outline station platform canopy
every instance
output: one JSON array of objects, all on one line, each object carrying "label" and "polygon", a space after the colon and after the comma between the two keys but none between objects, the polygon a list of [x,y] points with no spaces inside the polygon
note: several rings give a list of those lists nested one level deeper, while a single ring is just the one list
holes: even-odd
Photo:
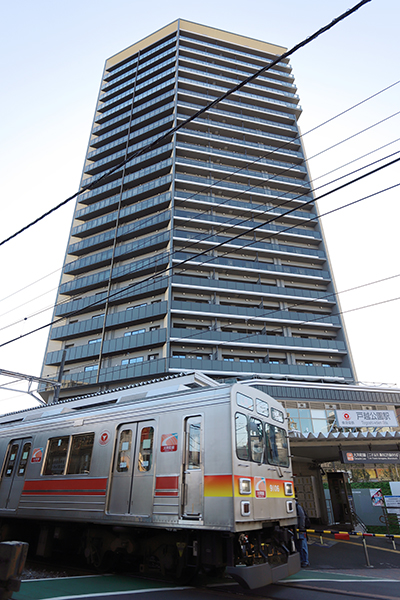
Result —
[{"label": "station platform canopy", "polygon": [[[364,453],[368,454],[368,458],[366,457],[365,463],[378,462],[385,462],[383,453],[397,453],[400,458],[400,431],[390,432],[391,431],[361,432],[334,432],[327,434],[323,433],[315,434],[311,433],[305,434],[292,430],[289,434],[291,453],[294,460],[299,459],[307,459],[319,464],[336,461],[343,462],[343,453],[349,454],[354,456],[355,460],[353,464],[360,464],[360,453]],[[371,461],[371,453],[378,459],[380,458],[379,453],[381,453],[381,460]]]}]

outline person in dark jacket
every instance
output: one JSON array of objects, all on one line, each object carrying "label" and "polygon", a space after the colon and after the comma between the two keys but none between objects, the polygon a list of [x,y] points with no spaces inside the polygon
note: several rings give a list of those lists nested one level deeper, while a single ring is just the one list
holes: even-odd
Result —
[{"label": "person in dark jacket", "polygon": [[305,522],[306,518],[304,509],[301,507],[296,498],[296,509],[298,520],[298,527],[299,531],[295,540],[296,548],[300,555],[301,567],[304,568],[310,566],[308,554],[308,550],[306,528]]}]

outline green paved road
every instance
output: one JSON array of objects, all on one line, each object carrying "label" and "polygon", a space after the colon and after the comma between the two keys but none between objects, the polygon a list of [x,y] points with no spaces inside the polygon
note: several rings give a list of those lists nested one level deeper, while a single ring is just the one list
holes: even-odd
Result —
[{"label": "green paved road", "polygon": [[165,589],[170,589],[176,587],[165,583],[115,575],[103,575],[101,576],[71,577],[56,579],[47,579],[23,581],[19,592],[13,592],[13,600],[47,600],[53,598],[77,597],[99,593],[131,592],[136,590]]}]

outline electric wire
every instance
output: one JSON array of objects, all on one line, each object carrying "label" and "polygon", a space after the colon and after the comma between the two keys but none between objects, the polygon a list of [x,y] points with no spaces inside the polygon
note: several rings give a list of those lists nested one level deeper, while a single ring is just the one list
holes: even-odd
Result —
[{"label": "electric wire", "polygon": [[83,188],[48,211],[4,240],[0,242],[1,246],[13,239],[51,214],[81,194],[98,186],[99,182],[124,166],[134,158],[146,152],[156,146],[163,140],[175,133],[192,121],[240,89],[283,60],[287,58],[303,47],[307,45],[318,37],[361,8],[372,0],[361,0],[360,2],[340,15],[311,35],[272,61],[267,65],[259,69],[254,73],[201,109],[181,123],[173,127],[168,131],[160,135],[155,141],[128,155],[124,160],[97,179],[88,186]]},{"label": "electric wire", "polygon": [[[336,295],[364,287],[368,285],[372,285],[375,281],[370,283],[361,285],[342,292],[333,292],[310,301],[300,298],[298,302],[288,304],[288,308],[294,308],[303,304],[311,305],[317,303],[330,297],[335,297]],[[334,209],[313,218],[320,218],[332,214],[350,206],[352,206],[360,202],[400,186],[400,183],[395,185],[351,202],[343,206]],[[246,320],[248,322],[254,320],[258,321],[269,317],[275,313],[281,312],[281,309],[269,309],[266,313],[253,317],[249,316]],[[197,336],[198,332],[179,338],[183,341]],[[387,278],[377,281],[377,283],[393,279],[400,275],[394,275]],[[331,312],[329,315],[325,315],[315,320],[320,320],[323,318],[329,318],[334,315]],[[235,323],[235,317],[226,315],[229,317],[231,323]],[[246,338],[238,338],[240,339],[230,340],[230,342],[236,342]],[[313,320],[303,321],[302,325],[312,321]],[[236,322],[240,323],[244,320],[241,319]],[[214,257],[211,256],[210,263]],[[219,259],[222,256],[218,256]],[[221,315],[222,318],[225,315]]]},{"label": "electric wire", "polygon": [[[342,185],[327,192],[320,197],[310,200],[307,204],[316,201],[363,179],[370,175],[374,174],[379,171],[400,161],[400,157],[390,162],[352,180],[343,184]],[[29,332],[0,344],[0,348],[28,336],[63,320],[66,317],[60,317]],[[156,274],[159,275],[180,267],[182,265],[194,260],[208,253],[210,248],[199,253],[195,256],[180,262],[179,265],[169,267]],[[107,296],[108,299],[124,293],[137,285],[153,279],[154,275],[118,290]],[[234,236],[223,242],[217,244],[211,249],[214,250],[244,235],[243,233]],[[392,189],[400,184],[395,185],[380,191],[372,195],[376,195],[385,191]],[[104,302],[104,297],[90,305],[92,307]],[[69,317],[82,313],[82,309],[69,313]],[[265,224],[261,223],[260,225],[256,226],[245,232],[245,234],[255,230]],[[212,262],[216,257],[210,255],[207,262]],[[297,209],[295,208],[288,211],[284,214],[289,214]],[[362,198],[349,204],[354,204],[364,199]]]},{"label": "electric wire", "polygon": [[[398,141],[400,138],[397,139],[390,142],[361,156],[322,175],[312,180],[312,184],[319,179],[324,177],[353,163]],[[394,113],[394,114],[364,129],[334,145],[318,153],[307,159],[307,162],[334,147],[370,129],[375,126],[380,124],[393,116],[395,116],[400,113]],[[23,291],[38,282],[62,269],[62,267],[52,272],[24,287],[14,292],[8,296],[0,300],[0,302],[7,299],[16,294]],[[13,308],[6,312],[1,314],[0,318],[37,299],[40,297],[57,289],[58,288],[52,288],[52,289],[18,306]],[[39,313],[35,313],[18,321],[0,329],[0,331],[18,323],[47,310],[52,307],[47,307],[47,308],[40,310]],[[233,199],[235,199],[248,192],[251,188],[249,188],[236,195],[227,199],[226,202],[222,202],[217,206],[220,206]],[[197,214],[195,218],[185,219],[185,226],[194,220],[198,220],[202,215],[208,213],[205,211]],[[281,208],[285,203],[272,207],[270,207],[260,213],[265,212],[272,212],[277,208]],[[179,252],[189,249],[196,244],[192,244],[179,249]],[[187,200],[200,194],[205,190],[200,190],[200,191],[185,199]],[[290,201],[300,198],[303,195],[307,195],[308,191],[294,198],[290,199]],[[58,303],[54,306],[56,307],[70,300],[68,298],[67,300]],[[239,223],[235,223],[235,227],[239,226],[246,221],[246,219]],[[212,188],[217,182],[216,182],[204,189],[208,190]],[[225,222],[225,225],[228,224],[236,218],[232,218]],[[324,186],[320,186],[316,188],[314,186],[314,192]],[[287,194],[278,195],[278,199],[283,197]],[[361,168],[365,168],[375,163],[371,163]],[[167,253],[171,256],[175,253],[175,251]],[[331,184],[338,179],[328,182]],[[276,232],[277,236],[283,232]],[[267,180],[268,181],[274,178],[275,176]],[[229,229],[222,230],[222,232],[229,230]],[[348,176],[352,173],[349,173],[345,176]],[[268,225],[267,221],[264,225]],[[130,233],[129,229],[126,233]]]}]

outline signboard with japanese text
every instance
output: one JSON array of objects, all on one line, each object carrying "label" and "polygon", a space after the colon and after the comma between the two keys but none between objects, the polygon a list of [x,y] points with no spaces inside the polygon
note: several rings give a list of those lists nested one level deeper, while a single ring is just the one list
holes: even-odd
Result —
[{"label": "signboard with japanese text", "polygon": [[400,525],[400,496],[390,495],[392,496],[384,496],[386,508],[387,508],[387,512],[391,514],[395,514]]},{"label": "signboard with japanese text", "polygon": [[351,428],[358,427],[398,427],[398,423],[395,411],[393,410],[336,410],[336,420],[338,426]]},{"label": "signboard with japanese text", "polygon": [[347,463],[400,463],[400,452],[392,451],[383,452],[361,451],[341,451],[342,462]]}]

